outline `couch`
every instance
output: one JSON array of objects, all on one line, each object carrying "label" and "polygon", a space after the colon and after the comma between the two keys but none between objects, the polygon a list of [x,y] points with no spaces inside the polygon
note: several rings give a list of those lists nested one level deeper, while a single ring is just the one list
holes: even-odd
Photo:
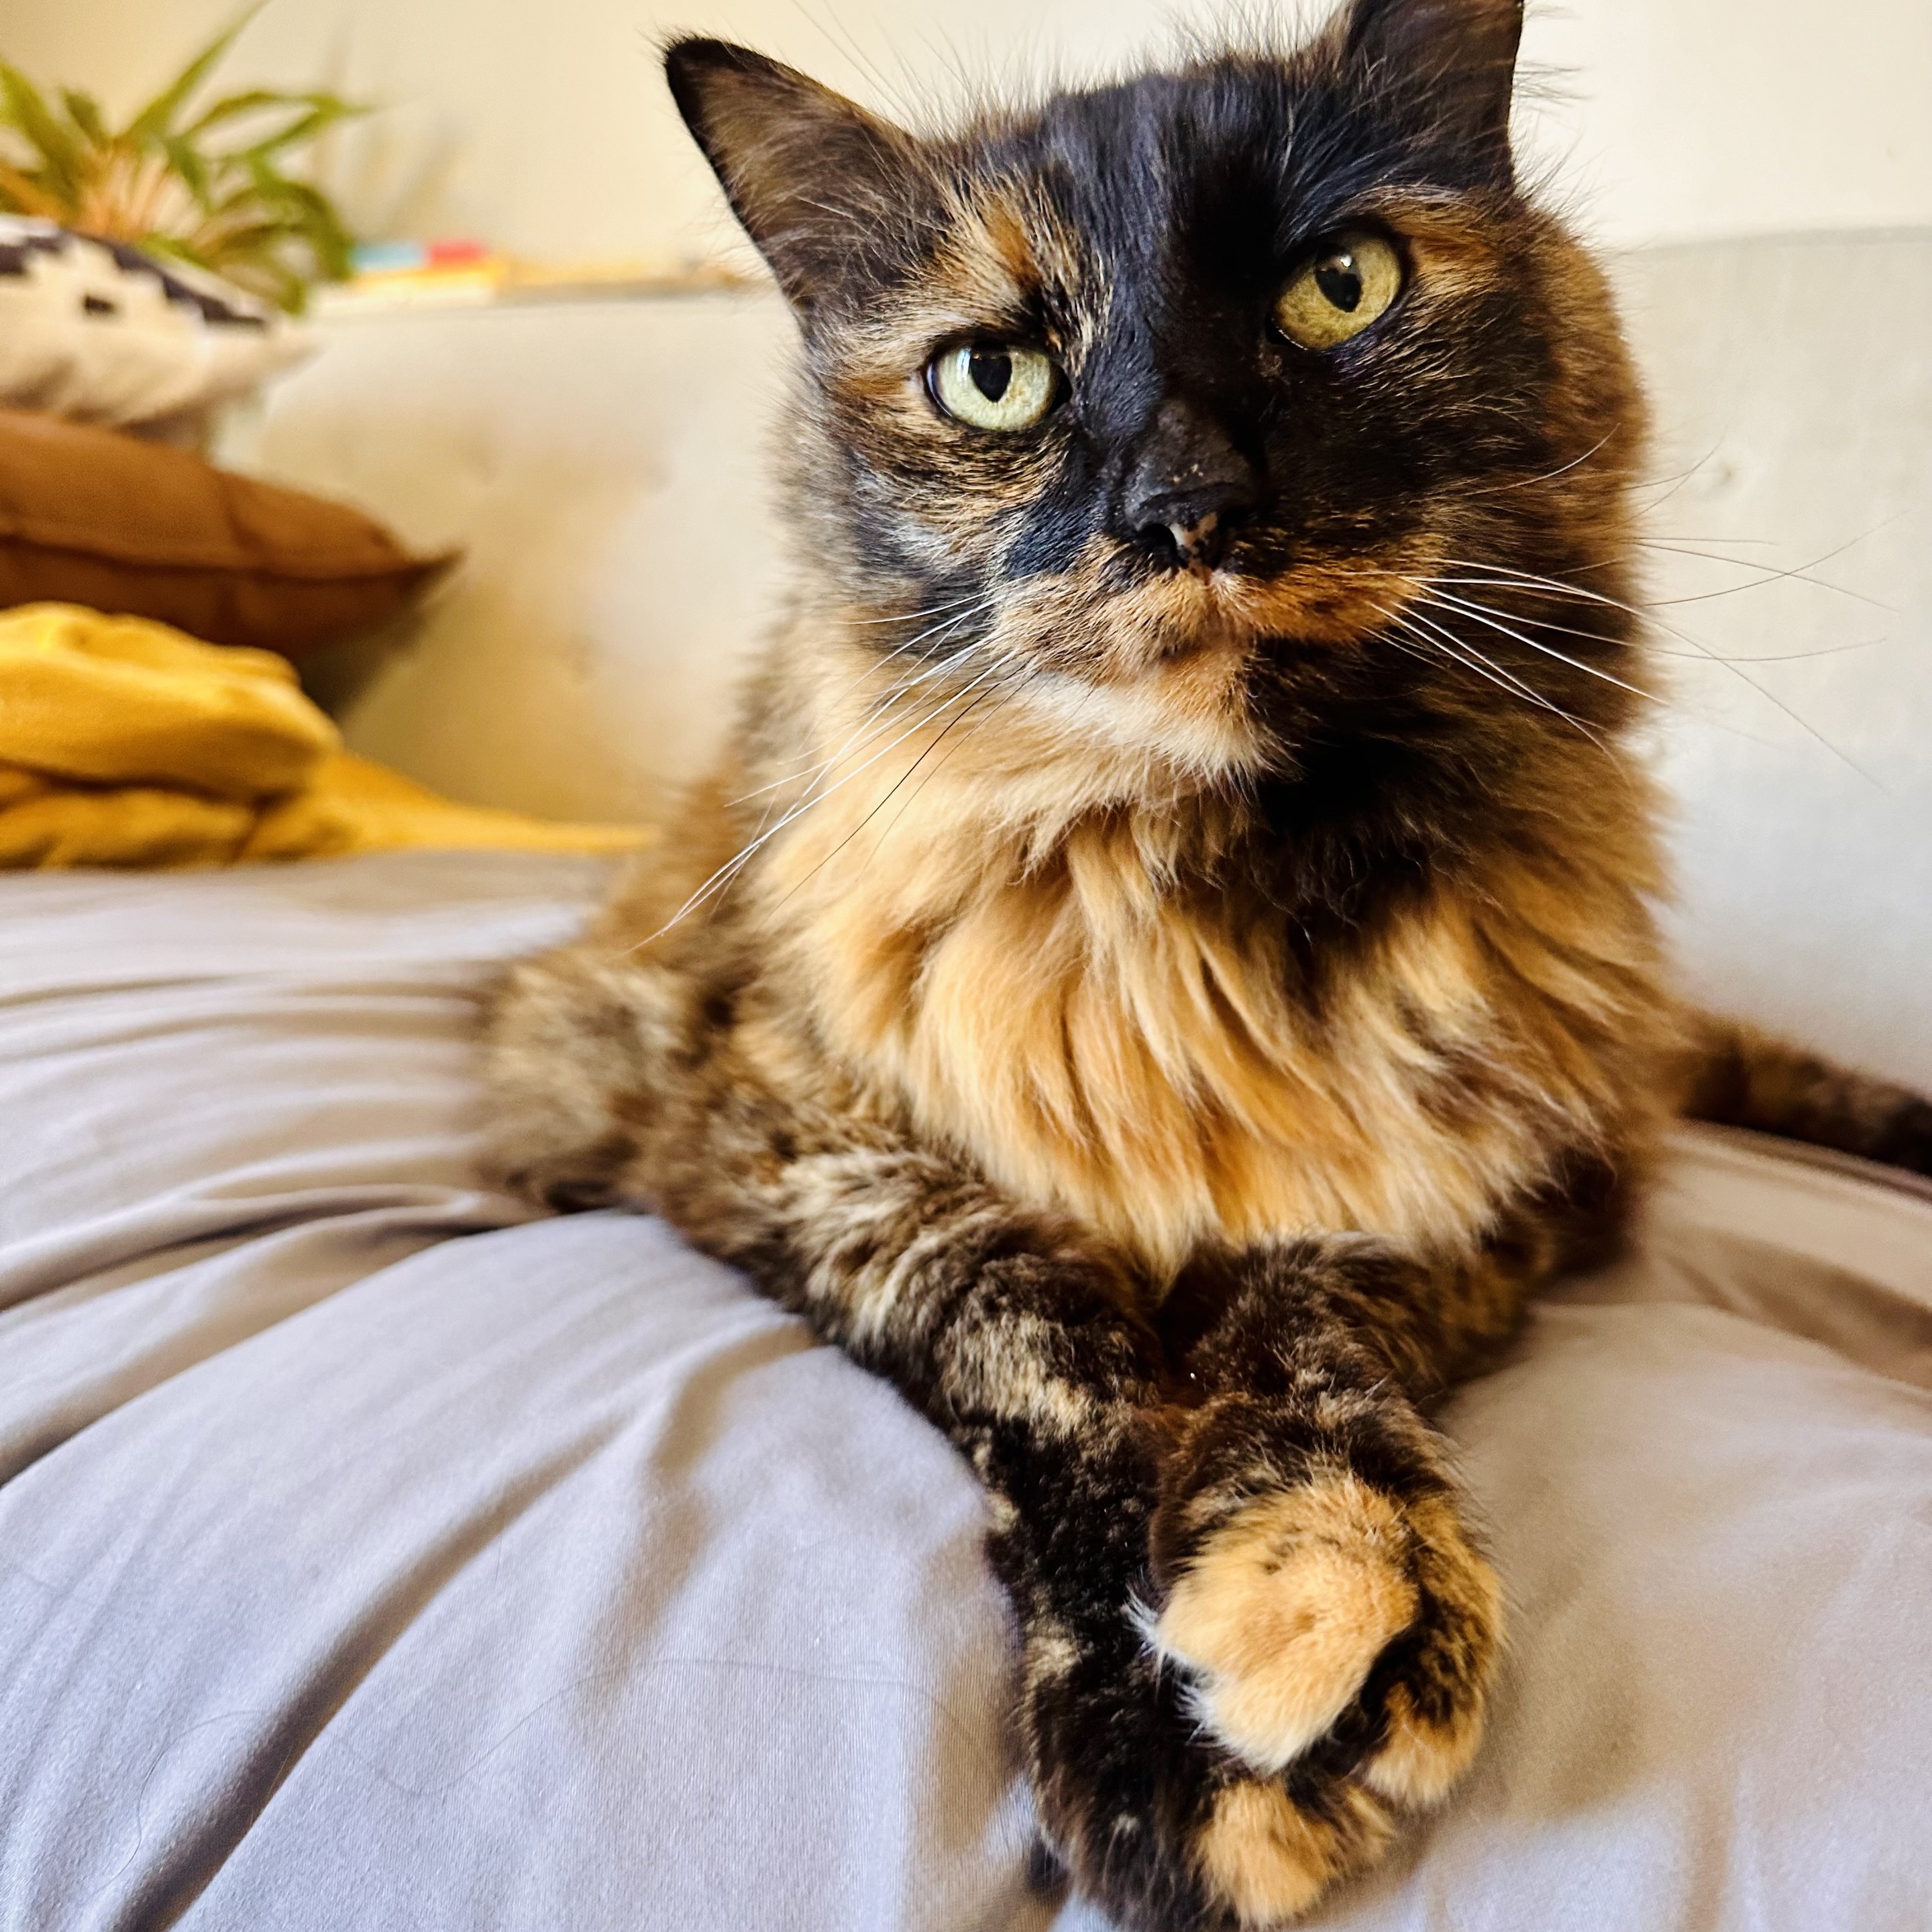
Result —
[{"label": "couch", "polygon": [[[969,1474],[896,1397],[648,1219],[538,1216],[477,1180],[476,1012],[502,962],[571,931],[602,889],[605,862],[522,854],[416,852],[192,874],[40,874],[0,887],[0,1928],[446,1932],[1099,1932],[1092,1915],[1028,1883],[1030,1818],[1004,1723],[1010,1634],[978,1550],[984,1512]],[[1510,1362],[1456,1396],[1443,1418],[1510,1599],[1512,1638],[1489,1743],[1458,1797],[1316,1922],[1351,1932],[1904,1932],[1930,1923],[1932,1667],[1932,1190],[1906,1178],[1736,1135],[1686,1130],[1628,1257],[1546,1298]],[[1932,1082],[1928,778],[1931,241],[1833,238],[1659,252],[1618,268],[1664,418],[1660,596],[1702,598],[1710,538],[1770,537],[1758,589],[1666,607],[1686,710],[1658,748],[1678,794],[1679,944],[1700,991],[1880,1069]],[[755,455],[785,325],[767,299],[356,320],[232,446],[267,472],[358,494],[421,542],[466,540],[472,560],[413,636],[326,668],[356,746],[474,800],[587,816],[650,810],[716,735],[737,662],[778,580]],[[1698,646],[1786,658],[1754,671],[1803,723],[1699,662]],[[1850,539],[1827,574],[1858,597],[1774,576]]]}]

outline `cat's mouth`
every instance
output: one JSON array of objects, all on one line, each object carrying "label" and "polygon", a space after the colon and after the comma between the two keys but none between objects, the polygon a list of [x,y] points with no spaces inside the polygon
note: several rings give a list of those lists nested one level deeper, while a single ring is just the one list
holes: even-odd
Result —
[{"label": "cat's mouth", "polygon": [[1274,638],[1338,647],[1355,644],[1395,622],[1434,569],[1436,560],[1422,544],[1403,544],[1378,554],[1300,560],[1287,568],[1266,577],[1230,567],[1169,572],[1120,594],[1118,614],[1131,628],[1151,632],[1160,639],[1162,656],[1172,658],[1206,652],[1252,650]]},{"label": "cat's mouth", "polygon": [[1195,773],[1252,770],[1270,754],[1270,737],[1255,709],[1257,664],[1346,652],[1398,626],[1437,572],[1433,539],[1398,541],[1348,556],[1304,556],[1270,576],[1240,569],[1238,554],[1210,572],[1173,570],[1123,580],[1118,554],[1109,545],[1093,543],[1070,572],[1021,580],[1012,589],[996,628],[1001,661],[1042,675],[1024,681],[1058,727],[1072,724],[1120,748],[1156,752]]},{"label": "cat's mouth", "polygon": [[1440,571],[1441,540],[1425,536],[1385,542],[1348,554],[1305,552],[1270,574],[1258,574],[1238,549],[1213,569],[1127,572],[1112,542],[1091,538],[1070,569],[1010,580],[986,643],[964,654],[962,701],[995,686],[1045,721],[1049,748],[1076,741],[1110,748],[1144,776],[1150,757],[1198,782],[1261,771],[1280,750],[1270,708],[1257,703],[1295,663],[1342,655],[1399,626]]}]

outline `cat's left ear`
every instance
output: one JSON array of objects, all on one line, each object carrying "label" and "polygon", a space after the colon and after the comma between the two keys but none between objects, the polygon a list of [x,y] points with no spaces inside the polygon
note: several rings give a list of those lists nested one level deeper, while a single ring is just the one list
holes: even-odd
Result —
[{"label": "cat's left ear", "polygon": [[792,68],[737,45],[692,37],[673,42],[665,54],[666,74],[680,112],[718,178],[742,225],[772,268],[788,300],[804,315],[827,300],[861,296],[869,280],[890,269],[891,254],[922,183],[914,139]]},{"label": "cat's left ear", "polygon": [[1507,168],[1509,159],[1509,122],[1515,68],[1522,23],[1522,0],[1352,0],[1345,30],[1347,56],[1359,68],[1366,68],[1374,87],[1426,116],[1431,139]]}]

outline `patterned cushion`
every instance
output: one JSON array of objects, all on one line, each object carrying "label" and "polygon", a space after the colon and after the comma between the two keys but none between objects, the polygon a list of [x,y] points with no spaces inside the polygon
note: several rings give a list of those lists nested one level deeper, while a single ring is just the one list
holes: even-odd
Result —
[{"label": "patterned cushion", "polygon": [[0,405],[46,411],[77,420],[114,426],[158,426],[191,421],[212,405],[247,393],[267,376],[312,352],[308,333],[266,304],[219,280],[127,245],[81,236],[42,220],[0,215]]}]

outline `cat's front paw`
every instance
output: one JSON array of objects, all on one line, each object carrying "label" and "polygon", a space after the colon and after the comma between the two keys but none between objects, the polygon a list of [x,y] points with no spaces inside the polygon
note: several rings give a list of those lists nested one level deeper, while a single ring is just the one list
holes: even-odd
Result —
[{"label": "cat's front paw", "polygon": [[1130,1932],[1277,1932],[1301,1916],[1340,1879],[1374,1862],[1394,1834],[1394,1807],[1347,1774],[1299,1766],[1286,1776],[1258,1777],[1203,1732],[1182,1682],[1133,1629],[1125,1606],[1116,1617],[1082,1635],[1050,1618],[1029,1634],[1022,1713],[1042,1825],[1054,1852],[1079,1887]]},{"label": "cat's front paw", "polygon": [[1380,1798],[1414,1807],[1439,1802],[1468,1766],[1480,1743],[1501,1631],[1500,1592],[1493,1572],[1468,1543],[1448,1489],[1406,1429],[1376,1444],[1366,1474],[1336,1445],[1256,1455],[1262,1435],[1249,1403],[1238,1400],[1202,1411],[1194,1441],[1173,1465],[1154,1535],[1170,1586],[1149,1633],[1157,1652],[1180,1672],[1191,1707],[1207,1732],[1255,1772],[1285,1772],[1312,1752]]},{"label": "cat's front paw", "polygon": [[1464,1535],[1430,1432],[1404,1401],[1372,1390],[1326,1398],[1315,1414],[1244,1393],[1166,1418],[1160,1453],[1118,1469],[1082,1466],[1079,1480],[1048,1485],[1030,1462],[1025,1508],[1003,1500],[989,1549],[1019,1613],[1024,1640],[1021,1717],[1043,1828],[1076,1882],[1133,1932],[1275,1932],[1304,1915],[1336,1882],[1375,1862],[1394,1834],[1402,1810],[1442,1798],[1476,1752],[1498,1647],[1501,1613],[1496,1580]]}]

